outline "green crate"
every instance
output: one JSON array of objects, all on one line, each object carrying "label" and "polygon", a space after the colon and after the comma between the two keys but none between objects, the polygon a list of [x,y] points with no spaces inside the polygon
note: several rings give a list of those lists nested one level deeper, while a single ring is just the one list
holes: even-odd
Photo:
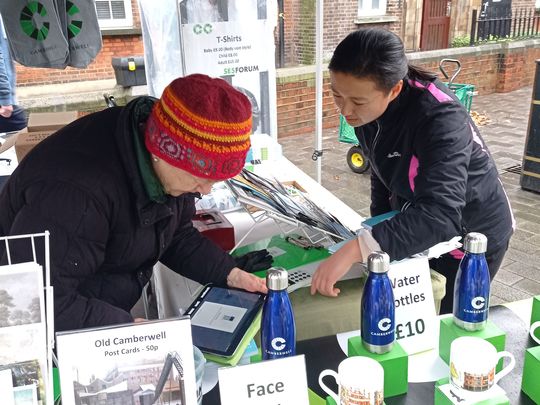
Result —
[{"label": "green crate", "polygon": [[338,140],[341,142],[352,144],[358,144],[358,140],[355,134],[354,128],[348,124],[345,118],[341,115],[340,116],[340,120],[339,133]]},{"label": "green crate", "polygon": [[451,83],[447,85],[454,93],[458,99],[465,107],[470,114],[471,109],[473,94],[474,96],[475,86],[470,84]]}]

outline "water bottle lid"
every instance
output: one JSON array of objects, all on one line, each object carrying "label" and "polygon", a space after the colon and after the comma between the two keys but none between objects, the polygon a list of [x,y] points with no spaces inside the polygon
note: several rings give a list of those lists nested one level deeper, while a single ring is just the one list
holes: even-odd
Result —
[{"label": "water bottle lid", "polygon": [[283,290],[287,289],[288,285],[288,272],[282,268],[277,267],[275,268],[271,268],[267,271],[266,280],[266,285],[268,289],[276,291]]},{"label": "water bottle lid", "polygon": [[485,253],[487,249],[487,238],[484,234],[476,232],[471,232],[466,235],[464,239],[464,250],[471,253]]},{"label": "water bottle lid", "polygon": [[371,253],[368,257],[367,264],[368,271],[375,273],[386,273],[389,269],[389,256],[387,253],[380,251]]}]

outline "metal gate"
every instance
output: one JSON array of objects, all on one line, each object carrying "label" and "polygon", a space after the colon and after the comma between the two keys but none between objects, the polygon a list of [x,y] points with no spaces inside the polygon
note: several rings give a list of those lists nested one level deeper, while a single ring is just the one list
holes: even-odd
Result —
[{"label": "metal gate", "polygon": [[424,0],[420,46],[421,50],[424,51],[436,49],[443,49],[448,47],[449,30],[450,20],[451,0]]},{"label": "metal gate", "polygon": [[491,36],[500,37],[506,37],[510,35],[511,31],[512,5],[512,0],[487,0],[483,2],[479,20],[478,21],[478,34],[477,36],[479,40],[485,40],[490,39]]}]

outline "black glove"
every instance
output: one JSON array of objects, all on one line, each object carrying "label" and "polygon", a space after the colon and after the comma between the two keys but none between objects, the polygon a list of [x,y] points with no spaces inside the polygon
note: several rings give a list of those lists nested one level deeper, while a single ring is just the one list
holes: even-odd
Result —
[{"label": "black glove", "polygon": [[270,268],[272,264],[273,258],[266,249],[254,251],[241,256],[235,257],[234,258],[237,267],[247,272],[251,273]]}]

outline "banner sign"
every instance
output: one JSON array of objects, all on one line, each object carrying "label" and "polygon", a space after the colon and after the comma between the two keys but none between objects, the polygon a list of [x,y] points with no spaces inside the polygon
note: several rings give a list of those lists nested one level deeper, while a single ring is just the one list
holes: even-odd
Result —
[{"label": "banner sign", "polygon": [[[186,61],[186,74],[201,72],[216,77],[267,71],[269,67],[266,48],[260,45],[260,40],[269,30],[268,20],[256,20],[245,26],[241,24],[232,24],[225,22],[186,24],[182,26],[182,37],[185,43],[184,54]],[[274,29],[270,26],[270,33]]]},{"label": "banner sign", "polygon": [[275,39],[274,32],[277,22],[277,2],[273,0],[218,0],[211,2],[196,0],[184,0],[177,3],[173,0],[139,0],[145,55],[145,65],[149,94],[159,98],[165,86],[176,77],[199,73],[222,78],[246,95],[252,104],[253,122],[253,133],[269,135],[277,140],[276,74],[275,65]]}]

